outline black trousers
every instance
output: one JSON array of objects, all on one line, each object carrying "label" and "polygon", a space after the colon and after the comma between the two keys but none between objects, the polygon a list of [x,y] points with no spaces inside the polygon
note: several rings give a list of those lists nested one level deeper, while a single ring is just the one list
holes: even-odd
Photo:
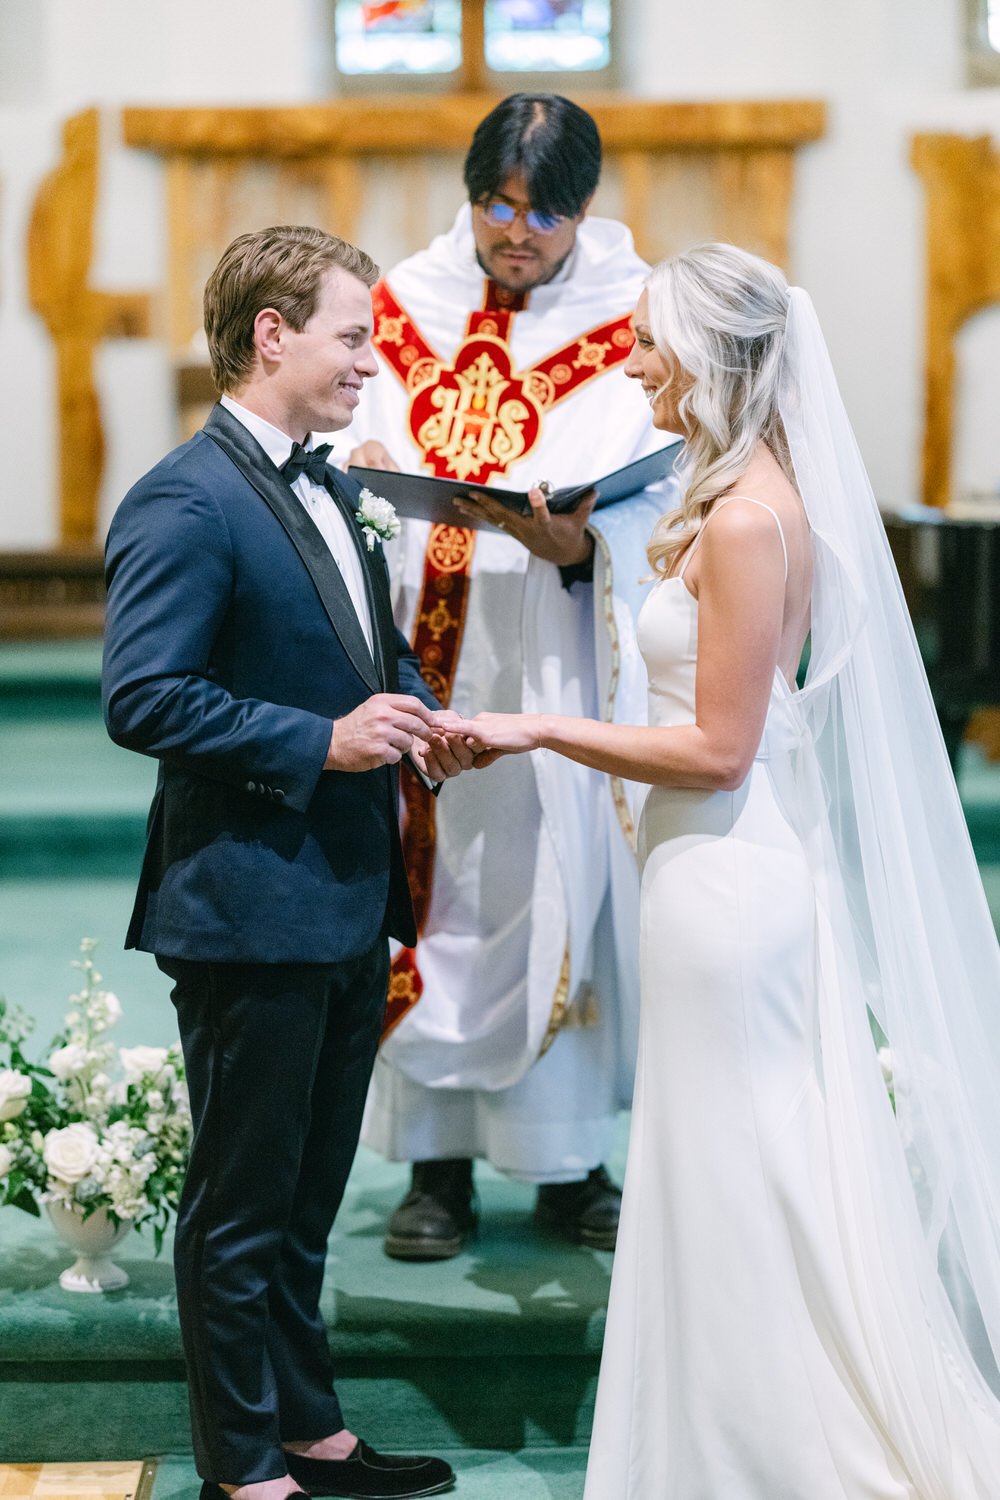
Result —
[{"label": "black trousers", "polygon": [[345,1426],[334,1388],[334,1370],[319,1305],[329,1235],[357,1148],[364,1104],[380,1033],[389,974],[388,944],[384,939],[358,959],[331,966],[218,964],[157,957],[158,965],[171,977],[191,1099],[195,1141],[176,1222],[175,1261],[179,1316],[188,1373],[195,1461],[202,1479],[240,1485],[280,1477],[287,1471],[280,1443],[321,1438]]}]

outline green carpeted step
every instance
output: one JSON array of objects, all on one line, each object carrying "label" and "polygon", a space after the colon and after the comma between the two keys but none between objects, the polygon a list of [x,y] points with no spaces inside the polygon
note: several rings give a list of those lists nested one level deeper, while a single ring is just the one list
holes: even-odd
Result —
[{"label": "green carpeted step", "polygon": [[137,869],[144,843],[145,823],[156,775],[156,763],[114,746],[104,730],[100,702],[100,646],[97,642],[6,646],[0,652],[0,852],[0,878],[45,877],[64,873],[125,874]]},{"label": "green carpeted step", "polygon": [[[323,1307],[337,1360],[339,1389],[349,1420],[376,1446],[462,1448],[568,1447],[585,1441],[590,1426],[612,1257],[545,1238],[532,1225],[533,1189],[477,1167],[482,1213],[481,1231],[456,1260],[425,1266],[387,1260],[380,1247],[384,1223],[408,1183],[407,1169],[361,1150],[330,1247]],[[69,1260],[47,1224],[5,1209],[0,1232],[0,1462],[135,1457],[190,1447],[170,1253],[155,1261],[150,1242],[138,1233],[122,1243],[114,1258],[133,1278],[128,1288],[106,1296],[64,1293],[56,1277]],[[624,1117],[611,1167],[620,1180],[628,1123]]]}]

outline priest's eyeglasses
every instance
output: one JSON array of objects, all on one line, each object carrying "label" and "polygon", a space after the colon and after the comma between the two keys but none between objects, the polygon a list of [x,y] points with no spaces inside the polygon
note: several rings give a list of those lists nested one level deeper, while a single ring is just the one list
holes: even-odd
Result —
[{"label": "priest's eyeglasses", "polygon": [[524,210],[501,200],[488,200],[480,206],[487,223],[496,228],[508,228],[518,216],[523,219],[528,229],[535,233],[544,234],[552,233],[565,221],[564,216],[542,213],[532,209]]}]

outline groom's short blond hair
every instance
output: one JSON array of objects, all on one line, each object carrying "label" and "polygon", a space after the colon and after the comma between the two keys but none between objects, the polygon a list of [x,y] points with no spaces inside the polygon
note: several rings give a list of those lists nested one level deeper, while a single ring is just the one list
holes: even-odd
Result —
[{"label": "groom's short blond hair", "polygon": [[310,226],[276,226],[243,234],[230,243],[207,281],[204,294],[204,321],[214,382],[220,393],[231,393],[244,385],[254,366],[254,323],[258,313],[267,308],[277,310],[293,330],[300,332],[316,310],[322,278],[329,269],[337,267],[360,279],[370,289],[378,279],[379,268],[365,252],[337,237]]}]

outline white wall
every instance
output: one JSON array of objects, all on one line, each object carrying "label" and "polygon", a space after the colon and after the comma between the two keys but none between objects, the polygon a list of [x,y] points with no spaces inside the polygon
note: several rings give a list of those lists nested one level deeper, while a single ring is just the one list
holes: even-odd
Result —
[{"label": "white wall", "polygon": [[[116,109],[125,104],[190,104],[299,103],[322,94],[322,0],[0,0],[0,350],[0,434],[6,470],[0,491],[0,549],[47,547],[57,542],[54,371],[48,331],[28,308],[25,274],[26,240],[32,203],[40,181],[60,159],[62,120],[89,105],[108,106],[93,287],[140,291],[163,283],[165,220],[163,169],[157,159],[121,148],[113,133]],[[98,358],[99,390],[108,445],[100,509],[106,522],[122,493],[174,441],[169,376],[164,349],[157,341],[122,340],[105,344]]]},{"label": "white wall", "polygon": [[[912,133],[934,131],[1000,135],[1000,91],[964,88],[964,0],[699,0],[643,0],[642,47],[636,52],[632,86],[639,94],[683,99],[743,97],[817,97],[828,101],[828,135],[799,153],[792,239],[792,275],[811,292],[822,320],[849,410],[881,504],[895,505],[918,499],[923,390],[924,188],[908,160]],[[983,351],[989,337],[980,335],[963,370],[960,388],[977,402],[976,419],[970,420],[967,405],[959,415],[958,481],[984,487],[1000,482],[996,418],[985,428],[977,413],[1000,408],[1000,362]]]},{"label": "white wall", "polygon": [[[910,135],[923,129],[1000,134],[1000,90],[967,90],[963,85],[964,0],[625,0],[627,89],[635,94],[676,99],[815,97],[829,102],[829,134],[799,155],[792,241],[794,276],[813,293],[880,501],[897,505],[917,498],[923,378],[923,192],[908,159]],[[90,104],[296,103],[323,96],[329,30],[325,0],[0,0],[0,392],[7,475],[0,499],[0,548],[43,546],[55,541],[54,387],[49,336],[27,308],[23,263],[28,216],[39,181],[59,158],[59,128],[64,117]],[[103,348],[98,371],[109,444],[101,513],[106,519],[123,491],[171,442],[169,375],[162,347],[154,341],[123,341]],[[165,235],[162,166],[107,140],[94,285],[141,289],[162,283]],[[1000,323],[989,314],[964,339],[960,386],[968,398],[958,421],[959,479],[980,489],[1000,482],[999,424],[985,420],[1000,404]]]}]

